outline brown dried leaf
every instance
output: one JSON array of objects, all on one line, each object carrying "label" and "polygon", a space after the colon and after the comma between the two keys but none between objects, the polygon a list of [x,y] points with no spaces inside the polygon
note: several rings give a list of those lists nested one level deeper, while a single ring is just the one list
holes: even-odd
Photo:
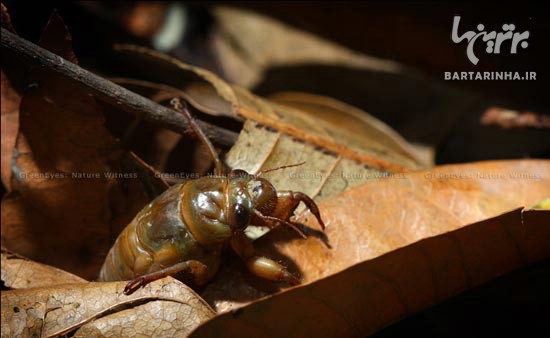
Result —
[{"label": "brown dried leaf", "polygon": [[26,258],[2,248],[1,257],[1,279],[6,287],[13,289],[23,289],[44,287],[70,283],[81,283],[86,281],[79,277],[57,268],[32,261]]},{"label": "brown dried leaf", "polygon": [[192,304],[179,302],[158,301],[151,301],[143,305],[137,306],[131,309],[118,312],[109,316],[100,318],[80,328],[73,337],[78,338],[91,338],[96,337],[101,338],[136,337],[150,337],[161,338],[186,337],[197,327],[202,323],[213,317],[214,312],[203,302],[198,309],[196,304]]},{"label": "brown dried leaf", "polygon": [[[279,257],[285,262],[291,264],[290,269],[301,276],[306,284],[318,281],[362,262],[375,258],[423,239],[452,231],[522,206],[531,206],[550,195],[550,161],[521,160],[517,161],[500,161],[436,167],[431,171],[404,174],[368,183],[322,201],[320,205],[321,214],[327,226],[326,235],[332,248],[328,248],[320,237],[314,232],[306,241],[283,229],[273,231],[256,242],[256,248],[269,257]],[[219,311],[225,311],[276,291],[276,285],[268,285],[244,272],[239,261],[221,270],[217,280],[206,288],[202,296]],[[509,249],[509,242],[500,247],[500,241],[506,241],[506,233],[496,233],[494,239],[486,237],[461,243],[464,252],[476,251],[480,259]],[[317,227],[315,220],[307,213],[299,215],[298,220],[313,228]],[[455,281],[449,276],[450,287],[464,289],[460,279]],[[458,249],[442,247],[442,258],[445,251]],[[509,262],[503,258],[502,264],[514,263],[516,258]],[[442,266],[436,273],[447,274]],[[549,237],[539,239],[548,244]],[[475,255],[463,258],[475,259]],[[488,271],[479,271],[482,275]],[[425,292],[435,292],[431,289]]]},{"label": "brown dried leaf", "polygon": [[189,332],[214,314],[207,304],[190,289],[180,282],[169,277],[154,282],[128,296],[122,293],[127,282],[67,284],[55,287],[24,290],[5,291],[1,292],[2,302],[2,336],[36,337],[54,337],[72,332],[80,328],[75,336],[100,337],[105,336],[132,337],[143,335],[157,337],[187,336]]},{"label": "brown dried leaf", "polygon": [[331,127],[331,133],[345,134],[341,136],[350,139],[351,144],[361,145],[368,144],[370,148],[383,152],[390,151],[409,158],[425,168],[433,166],[433,159],[428,162],[424,162],[422,155],[418,154],[416,149],[411,146],[406,140],[388,125],[365,112],[357,108],[332,98],[324,96],[312,94],[296,92],[284,92],[275,94],[269,96],[269,100],[299,109],[313,116],[318,118],[320,123],[326,124],[326,128]]},{"label": "brown dried leaf", "polygon": [[171,77],[178,73],[180,93],[196,108],[207,113],[217,110],[223,115],[237,115],[246,119],[240,138],[225,158],[229,167],[243,169],[253,173],[263,169],[305,161],[305,166],[272,173],[270,179],[277,189],[288,189],[299,190],[315,197],[318,201],[352,187],[394,172],[403,172],[428,166],[412,151],[410,146],[385,124],[355,108],[327,98],[302,94],[291,100],[295,105],[301,105],[299,109],[260,98],[239,87],[232,87],[213,74],[197,67],[190,66],[160,53],[139,47],[126,45],[118,47],[119,51],[130,52],[143,62],[159,62],[173,71]]},{"label": "brown dried leaf", "polygon": [[[290,331],[293,337],[365,337],[396,321],[452,296],[461,291],[478,285],[526,264],[550,257],[550,212],[518,209],[503,215],[422,240],[353,266],[343,271],[302,287],[297,287],[272,297],[265,298],[240,309],[217,316],[194,331],[191,337],[218,337],[221,331],[227,337],[286,337]],[[330,270],[330,261],[326,265]]]},{"label": "brown dried leaf", "polygon": [[49,19],[42,33],[38,44],[44,48],[55,54],[56,54],[73,63],[78,64],[78,60],[72,48],[72,37],[68,30],[68,29],[58,12],[54,10]]},{"label": "brown dried leaf", "polygon": [[[262,170],[302,162],[306,162],[301,166],[272,172],[267,175],[272,184],[279,190],[288,190],[301,191],[319,201],[369,181],[390,176],[394,173],[400,173],[425,166],[409,152],[404,151],[405,140],[397,141],[396,133],[386,126],[366,113],[337,101],[322,97],[300,94],[301,109],[288,106],[262,99],[242,90],[236,90],[242,105],[238,112],[248,119],[244,126],[237,142],[226,156],[226,162],[230,167],[242,169],[254,174]],[[250,227],[247,232],[250,237],[257,238],[267,230]]]},{"label": "brown dried leaf", "polygon": [[[303,110],[283,105],[260,98],[241,88],[231,86],[209,71],[189,65],[161,53],[141,47],[129,45],[118,45],[118,52],[131,53],[134,61],[142,64],[151,63],[171,69],[172,77],[177,73],[179,94],[187,100],[196,108],[206,113],[243,117],[248,120],[271,128],[304,142],[308,142],[321,151],[330,152],[362,164],[394,172],[419,168],[424,166],[412,153],[404,140],[397,141],[396,133],[380,121],[355,108],[327,98],[300,94],[299,101],[308,104],[307,109]],[[363,136],[352,136],[358,127],[363,132],[376,133],[365,140]],[[384,142],[379,141],[372,145],[363,143],[367,140],[375,140],[384,134]],[[356,123],[341,124],[348,118]],[[134,85],[148,83],[143,81],[133,81]],[[240,163],[233,165],[228,163],[234,167],[239,167]],[[271,149],[262,145],[257,147]],[[318,117],[322,116],[319,124]],[[157,85],[160,89],[164,85]],[[364,113],[366,117],[359,117]],[[167,86],[166,91],[171,91]]]},{"label": "brown dried leaf", "polygon": [[249,11],[222,6],[212,9],[216,22],[216,28],[213,34],[213,48],[220,57],[218,59],[224,72],[224,76],[231,82],[250,89],[259,82],[268,68],[286,65],[315,64],[338,65],[359,69],[371,69],[393,73],[401,70],[402,66],[394,62],[369,56],[356,52],[304,31],[293,28],[272,18]]},{"label": "brown dried leaf", "polygon": [[[111,218],[107,196],[110,181],[102,175],[106,169],[108,150],[114,146],[114,140],[103,127],[103,120],[92,98],[82,93],[66,92],[65,83],[49,78],[41,78],[38,88],[25,94],[21,104],[21,124],[14,155],[12,186],[20,195],[9,195],[7,199],[15,198],[15,202],[26,204],[19,207],[33,213],[31,218],[44,218],[40,226],[36,223],[27,224],[29,217],[25,212],[17,213],[21,218],[9,218],[3,213],[10,213],[6,199],[2,205],[2,241],[8,248],[37,260],[49,263],[91,278],[97,273],[97,266],[86,264],[86,257],[108,250],[109,229],[105,226]],[[22,240],[17,233],[37,242],[29,252],[20,246]],[[18,223],[26,223],[30,233],[22,233]],[[83,176],[77,179],[74,174]]]},{"label": "brown dried leaf", "polygon": [[[299,141],[308,143],[315,147],[318,152],[332,153],[333,157],[340,157],[363,165],[390,172],[402,172],[421,168],[422,164],[415,158],[390,144],[395,132],[386,126],[391,135],[385,136],[383,141],[371,142],[385,132],[382,127],[383,123],[357,109],[337,101],[331,101],[332,107],[326,102],[331,100],[318,95],[314,97],[320,99],[313,108],[311,104],[305,109],[299,109],[260,98],[242,89],[235,89],[239,96],[240,109],[239,113],[249,121],[271,128],[278,132],[289,136]],[[265,149],[263,153],[277,146],[272,141],[256,147]],[[250,166],[247,160],[241,160],[237,165]],[[376,134],[372,136],[357,133],[358,129],[362,132]],[[365,118],[357,118],[361,114],[365,114]],[[264,141],[259,137],[255,143]]]},{"label": "brown dried leaf", "polygon": [[1,26],[6,29],[13,33],[16,33],[11,21],[11,18],[7,10],[7,9],[3,3],[0,3],[0,14]]},{"label": "brown dried leaf", "polygon": [[[155,188],[147,185],[150,180],[141,171],[151,171],[131,157],[117,149],[117,143],[104,126],[104,118],[94,98],[82,89],[53,74],[36,70],[30,75],[35,82],[24,95],[20,105],[20,128],[10,168],[14,172],[10,182],[14,191],[2,200],[2,243],[8,248],[35,260],[57,266],[89,279],[95,278],[103,261],[102,256],[108,251],[112,239],[159,190],[160,183]],[[66,58],[74,57],[70,44],[70,36],[60,18],[54,14],[44,31],[42,41]],[[113,172],[119,177],[112,177]]]},{"label": "brown dried leaf", "polygon": [[[134,45],[115,45],[114,49],[123,55],[128,53],[129,57],[124,60],[141,67],[153,67],[159,75],[159,84],[151,84],[157,87],[160,92],[172,93],[171,87],[163,87],[163,84],[177,88],[177,94],[181,96],[197,109],[208,114],[233,117],[237,117],[238,113],[236,109],[238,105],[238,100],[231,86],[225,82],[212,72],[198,67],[187,64],[179,60],[162,53],[142,47]],[[146,82],[137,80],[131,81],[124,79],[122,84],[126,83],[143,87],[152,87]]]},{"label": "brown dried leaf", "polygon": [[12,155],[16,140],[19,127],[19,106],[21,99],[20,95],[15,91],[3,70],[1,72],[1,131],[1,176],[2,182],[8,191],[12,189],[10,183],[12,174],[11,167]]}]

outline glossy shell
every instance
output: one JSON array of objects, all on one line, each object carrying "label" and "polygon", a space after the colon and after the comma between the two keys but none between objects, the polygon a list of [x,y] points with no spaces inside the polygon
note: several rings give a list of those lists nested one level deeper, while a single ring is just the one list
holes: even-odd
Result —
[{"label": "glossy shell", "polygon": [[[210,279],[218,269],[221,249],[225,237],[231,234],[218,233],[222,238],[218,241],[198,241],[210,230],[210,226],[214,226],[216,231],[227,228],[224,224],[209,224],[212,220],[203,215],[197,203],[202,200],[215,196],[219,199],[223,189],[224,180],[215,178],[203,178],[171,187],[140,211],[133,220],[122,232],[109,252],[100,272],[99,281],[107,281],[128,280],[144,274],[162,269],[180,262],[192,259],[200,261],[208,267],[207,276],[201,276],[205,280]],[[224,212],[222,207],[218,212]]]}]

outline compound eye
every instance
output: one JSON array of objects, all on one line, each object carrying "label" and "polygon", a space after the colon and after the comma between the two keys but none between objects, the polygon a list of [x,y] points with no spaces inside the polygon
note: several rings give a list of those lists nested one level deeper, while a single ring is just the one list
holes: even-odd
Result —
[{"label": "compound eye", "polygon": [[234,207],[233,214],[234,212],[234,222],[236,227],[239,228],[243,228],[247,227],[250,221],[250,211],[243,204],[239,203],[236,203]]}]

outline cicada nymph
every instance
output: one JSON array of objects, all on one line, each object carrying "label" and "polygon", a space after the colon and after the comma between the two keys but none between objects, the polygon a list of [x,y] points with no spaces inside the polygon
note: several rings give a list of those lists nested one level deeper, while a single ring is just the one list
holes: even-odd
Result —
[{"label": "cicada nymph", "polygon": [[104,281],[131,280],[123,292],[128,295],[141,286],[157,279],[183,271],[190,272],[196,285],[203,285],[211,279],[219,268],[222,249],[228,244],[243,260],[250,271],[254,274],[269,280],[288,282],[295,285],[301,281],[283,266],[274,260],[256,254],[251,240],[245,234],[245,230],[250,224],[272,228],[281,225],[286,225],[292,227],[303,235],[298,227],[290,219],[298,205],[303,202],[317,219],[322,228],[325,227],[316,204],[310,197],[303,193],[290,191],[277,191],[269,181],[261,176],[267,172],[296,165],[286,166],[265,170],[254,175],[238,169],[230,171],[227,175],[223,175],[223,167],[215,149],[186,109],[178,99],[173,99],[173,105],[188,118],[190,127],[206,146],[215,163],[215,176],[203,177],[180,184],[171,187],[142,209],[121,233],[109,252],[100,272],[99,280]]}]

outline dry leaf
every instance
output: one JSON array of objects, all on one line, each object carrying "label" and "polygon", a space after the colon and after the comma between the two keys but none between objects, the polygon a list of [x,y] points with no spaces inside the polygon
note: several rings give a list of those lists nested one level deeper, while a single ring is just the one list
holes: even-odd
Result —
[{"label": "dry leaf", "polygon": [[8,191],[12,189],[10,183],[12,174],[11,167],[12,155],[16,140],[19,127],[19,106],[21,99],[20,95],[15,91],[3,70],[1,72],[1,158],[1,176],[2,182]]},{"label": "dry leaf", "polygon": [[213,34],[213,48],[220,57],[218,59],[221,64],[225,76],[229,81],[245,87],[250,88],[257,84],[263,76],[263,72],[272,67],[287,65],[314,64],[340,65],[352,68],[369,69],[393,73],[401,71],[402,66],[394,62],[369,56],[356,52],[303,31],[295,29],[272,18],[248,11],[221,6],[213,9],[213,14],[216,20],[216,29]]},{"label": "dry leaf", "polygon": [[77,331],[73,337],[78,338],[89,338],[96,337],[100,338],[117,337],[157,337],[161,338],[182,337],[186,337],[202,322],[213,316],[213,312],[203,315],[202,318],[193,313],[198,310],[186,303],[159,301],[151,301],[146,304],[137,306],[131,309],[118,312],[115,314],[100,318],[90,323],[85,325]]},{"label": "dry leaf", "polygon": [[[283,229],[273,231],[255,243],[256,248],[269,257],[279,257],[296,273],[302,276],[304,284],[320,280],[350,267],[355,264],[377,257],[425,238],[442,234],[522,206],[531,206],[550,195],[550,161],[521,160],[517,161],[500,161],[436,167],[431,171],[404,174],[368,183],[322,201],[319,205],[322,217],[327,225],[326,235],[332,248],[328,248],[315,232],[306,241]],[[202,292],[202,296],[219,311],[225,311],[276,291],[277,287],[262,282],[243,272],[240,261],[222,269],[216,281],[212,283]],[[500,251],[497,246],[486,237],[487,242],[493,244],[477,246],[479,242],[463,243],[464,248],[482,250],[479,254],[487,256]],[[300,215],[297,219],[314,228],[315,220],[308,213]],[[495,241],[502,239],[503,234],[495,234]],[[548,242],[550,237],[540,240]]]},{"label": "dry leaf", "polygon": [[[117,149],[117,143],[104,126],[104,118],[95,100],[86,92],[55,75],[37,70],[31,74],[34,83],[23,96],[20,106],[20,128],[11,164],[13,192],[5,196],[2,202],[2,244],[8,248],[35,260],[63,268],[88,279],[95,278],[114,237],[154,195],[155,189],[147,189],[148,178],[141,172],[149,170]],[[70,36],[60,18],[54,13],[43,33],[41,41],[64,57],[74,58],[70,44]]]},{"label": "dry leaf", "polygon": [[[374,179],[387,177],[392,174],[422,168],[428,165],[413,153],[411,146],[397,136],[395,132],[381,122],[361,111],[337,101],[326,98],[301,94],[299,101],[306,105],[304,110],[263,99],[239,87],[232,87],[210,72],[187,64],[160,53],[136,46],[124,45],[117,47],[120,52],[132,53],[135,62],[159,66],[163,69],[173,69],[168,78],[174,78],[174,74],[178,74],[178,79],[168,83],[182,91],[181,95],[199,110],[209,114],[218,109],[219,115],[236,116],[246,119],[238,140],[224,159],[229,167],[242,169],[254,174],[262,170],[302,162],[306,162],[302,166],[274,172],[266,176],[278,190],[295,190],[308,194],[318,201]],[[257,238],[266,233],[268,229],[252,226],[247,229],[247,236]],[[347,118],[354,122],[346,123]]]},{"label": "dry leaf", "polygon": [[305,286],[292,289],[272,297],[260,300],[243,308],[217,316],[194,331],[191,337],[217,337],[223,332],[225,337],[287,337],[290,331],[293,337],[365,337],[396,321],[452,296],[465,289],[471,288],[524,265],[550,256],[550,213],[546,211],[523,211],[519,209],[509,213],[413,243],[351,267],[341,272]]},{"label": "dry leaf", "polygon": [[6,29],[13,33],[16,33],[11,21],[11,18],[6,8],[3,3],[0,3],[0,9],[1,17],[0,15],[1,21],[1,26]]},{"label": "dry leaf", "polygon": [[433,160],[425,162],[420,154],[417,154],[417,150],[413,147],[400,135],[388,125],[365,112],[357,108],[332,98],[324,96],[312,94],[296,92],[284,92],[275,94],[269,96],[269,100],[299,109],[319,119],[321,123],[326,123],[325,129],[330,128],[331,133],[339,133],[344,134],[349,138],[356,138],[352,140],[353,144],[361,145],[368,144],[370,148],[376,149],[381,152],[386,152],[390,151],[401,155],[410,159],[425,168],[430,167],[434,165]]},{"label": "dry leaf", "polygon": [[[10,183],[12,174],[11,167],[12,155],[16,140],[19,127],[19,105],[21,100],[21,96],[15,89],[3,69],[9,69],[10,65],[5,59],[0,71],[1,91],[1,103],[0,107],[1,113],[1,160],[0,164],[1,172],[1,181],[8,192],[12,189]],[[10,16],[4,4],[0,2],[1,22],[2,27],[15,34],[17,34],[12,24]]]},{"label": "dry leaf", "polygon": [[[139,47],[126,45],[117,47],[119,51],[132,53],[142,66],[146,61],[172,70],[171,78],[178,74],[178,87],[183,97],[199,110],[211,114],[217,110],[220,115],[245,117],[246,121],[238,140],[226,157],[226,163],[232,168],[244,169],[252,174],[264,169],[306,161],[305,166],[273,173],[269,177],[276,188],[282,190],[289,189],[298,190],[314,197],[317,201],[373,179],[384,177],[393,172],[402,172],[427,166],[405,141],[386,125],[363,112],[340,102],[321,97],[304,95],[299,97],[303,110],[262,99],[241,88],[232,87],[208,71],[191,66],[160,53]],[[252,237],[260,235],[263,231],[255,231]]]},{"label": "dry leaf", "polygon": [[[332,153],[360,164],[392,172],[400,172],[423,167],[420,163],[409,154],[398,148],[392,143],[395,133],[388,127],[382,128],[383,123],[371,117],[357,109],[348,110],[342,102],[332,101],[333,107],[322,101],[324,97],[319,97],[319,101],[314,108],[310,105],[304,110],[263,99],[244,90],[236,88],[240,105],[239,114],[251,121],[263,125],[290,136],[300,141],[309,143],[323,151]],[[380,134],[384,132],[386,128],[391,134],[380,140]],[[374,136],[355,133],[359,130],[363,133],[374,133]],[[357,118],[361,113],[365,114],[366,118]],[[378,142],[370,142],[374,138],[379,138]],[[259,138],[256,142],[263,141]]]},{"label": "dry leaf", "polygon": [[63,57],[64,59],[76,64],[78,64],[78,60],[72,48],[72,37],[67,28],[63,20],[57,11],[58,10],[54,10],[51,15],[40,37],[39,45],[53,53]]},{"label": "dry leaf", "polygon": [[[340,102],[317,96],[308,96],[312,102],[303,110],[261,99],[243,90],[237,90],[241,105],[239,112],[248,119],[237,141],[226,156],[226,162],[230,167],[242,169],[254,174],[262,170],[296,163],[305,162],[302,166],[271,172],[266,176],[278,190],[289,190],[300,191],[319,201],[369,181],[387,177],[421,167],[424,165],[403,148],[404,139],[399,147],[394,132],[379,121],[356,109]],[[252,238],[256,238],[265,233],[266,229],[251,227],[246,232]]]},{"label": "dry leaf", "polygon": [[154,282],[128,296],[122,293],[127,282],[69,284],[46,288],[6,291],[2,291],[2,337],[54,337],[72,332],[79,328],[76,337],[100,337],[104,336],[131,337],[143,335],[154,337],[184,337],[202,322],[212,317],[214,313],[205,302],[190,289],[180,282],[169,277]]},{"label": "dry leaf", "polygon": [[6,249],[2,248],[1,259],[1,279],[4,283],[4,286],[13,289],[21,289],[36,288],[71,283],[85,282],[85,280],[79,277],[57,268],[35,262],[12,252]]},{"label": "dry leaf", "polygon": [[[162,53],[142,47],[133,45],[115,45],[115,50],[119,52],[122,56],[129,56],[123,59],[129,66],[154,68],[156,77],[153,79],[147,79],[160,89],[167,93],[172,94],[173,90],[168,87],[162,87],[165,85],[171,86],[176,88],[176,93],[181,96],[193,106],[197,109],[208,114],[222,116],[236,117],[238,113],[236,110],[238,103],[236,95],[231,86],[222,80],[212,72],[195,66],[190,65]],[[133,80],[130,84],[127,78],[121,84],[127,83],[131,85],[138,85],[143,88],[147,82]]]},{"label": "dry leaf", "polygon": [[[238,116],[247,119],[238,140],[226,157],[226,163],[232,168],[244,169],[252,174],[264,169],[301,162],[306,162],[303,166],[273,173],[268,176],[276,188],[282,190],[289,189],[301,191],[313,197],[318,201],[370,180],[388,176],[388,173],[403,172],[424,167],[428,165],[415,155],[410,146],[388,127],[360,110],[326,98],[301,94],[300,101],[307,105],[304,110],[263,99],[239,87],[232,87],[208,71],[188,65],[160,53],[136,46],[118,46],[119,51],[130,52],[142,65],[148,62],[172,69],[171,79],[178,75],[178,87],[184,97],[196,108],[208,114],[217,109],[224,116]],[[258,236],[263,231],[255,231],[252,237]],[[174,81],[166,80],[171,85],[176,85]],[[344,123],[349,118],[352,122]]]}]

